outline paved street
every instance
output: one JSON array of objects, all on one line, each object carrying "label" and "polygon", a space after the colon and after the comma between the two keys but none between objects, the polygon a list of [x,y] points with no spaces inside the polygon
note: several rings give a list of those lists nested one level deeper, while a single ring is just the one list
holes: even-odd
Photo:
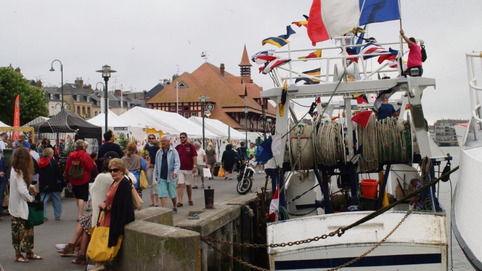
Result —
[{"label": "paved street", "polygon": [[[72,257],[66,258],[60,256],[56,251],[55,244],[68,242],[72,238],[76,225],[77,210],[74,198],[62,198],[63,213],[60,221],[54,220],[52,207],[50,203],[47,210],[49,220],[42,225],[35,227],[35,247],[34,252],[44,257],[44,259],[39,261],[32,261],[29,263],[18,263],[14,262],[15,256],[14,250],[11,244],[11,233],[10,220],[9,216],[4,216],[4,220],[0,222],[0,255],[0,264],[4,267],[5,271],[14,271],[33,270],[37,271],[64,270],[84,270],[83,266],[71,264]],[[225,204],[228,201],[238,196],[236,189],[236,180],[226,181],[216,177],[215,180],[206,180],[206,187],[210,186],[215,189],[215,205]],[[204,194],[202,189],[194,189],[193,195],[194,206],[188,206],[187,201],[187,195],[184,196],[184,207],[178,208],[178,214],[174,215],[174,223],[180,219],[187,216],[189,211],[202,210],[204,207]],[[256,174],[252,190],[253,192],[257,189],[263,187],[265,182],[264,174]],[[145,209],[149,203],[148,191],[143,194],[144,205]],[[169,208],[173,204],[169,201]]]}]

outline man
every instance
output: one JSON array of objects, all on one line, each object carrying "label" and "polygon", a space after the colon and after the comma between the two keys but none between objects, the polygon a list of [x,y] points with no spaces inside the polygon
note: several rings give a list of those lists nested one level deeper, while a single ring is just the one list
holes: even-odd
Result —
[{"label": "man", "polygon": [[[104,141],[105,139],[104,145],[103,143],[99,149],[98,156],[99,157],[104,157],[105,154],[110,151],[113,151],[117,153],[119,158],[123,157],[124,155],[123,151],[122,150],[118,144],[114,143],[115,138],[113,133],[111,129],[104,133]],[[98,160],[97,161],[97,168],[100,169],[102,168],[102,162]]]},{"label": "man", "polygon": [[156,138],[154,134],[148,134],[148,142],[143,148],[147,153],[149,157],[148,163],[148,167],[146,175],[150,192],[151,200],[149,206],[159,206],[159,201],[158,192],[159,190],[157,181],[153,177],[153,173],[156,162],[156,155],[160,147],[154,144]]},{"label": "man", "polygon": [[171,198],[173,205],[173,213],[176,214],[177,213],[176,202],[176,184],[181,163],[180,164],[179,155],[175,148],[172,147],[170,143],[170,137],[167,135],[163,135],[161,138],[161,147],[155,156],[155,160],[156,160],[153,172],[154,179],[158,182],[159,191],[158,193],[161,200],[161,206],[165,208],[167,207],[167,195]]},{"label": "man", "polygon": [[12,144],[12,148],[15,149],[20,146],[24,146],[25,148],[30,149],[30,144],[26,141],[26,137],[25,134],[20,134],[18,140]]},{"label": "man", "polygon": [[386,119],[386,118],[394,116],[398,116],[399,112],[398,113],[392,105],[388,103],[388,98],[384,97],[382,100],[382,103],[378,109],[377,119],[380,120]]},{"label": "man", "polygon": [[404,73],[414,77],[417,76],[422,76],[423,72],[422,63],[422,55],[420,46],[416,43],[416,41],[414,37],[407,38],[404,34],[404,30],[400,30],[400,33],[402,37],[407,43],[410,50],[409,53],[407,61],[407,69]]},{"label": "man", "polygon": [[184,132],[180,133],[180,142],[182,143],[175,147],[179,154],[180,162],[181,163],[180,167],[178,185],[178,194],[179,202],[177,203],[177,207],[183,207],[183,198],[184,189],[185,185],[188,197],[188,204],[192,206],[193,205],[192,196],[192,187],[193,175],[196,171],[197,155],[195,148],[192,144],[188,142],[187,133]]},{"label": "man", "polygon": [[7,141],[8,137],[7,133],[3,132],[0,135],[0,156],[3,156],[4,149],[7,147]]}]

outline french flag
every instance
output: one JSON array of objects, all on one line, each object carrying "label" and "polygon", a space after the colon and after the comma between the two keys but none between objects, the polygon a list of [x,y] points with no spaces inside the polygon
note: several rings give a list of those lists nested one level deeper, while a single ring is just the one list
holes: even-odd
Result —
[{"label": "french flag", "polygon": [[272,222],[276,221],[277,215],[279,208],[279,188],[277,188],[272,198],[269,209],[269,218]]},{"label": "french flag", "polygon": [[308,35],[314,45],[318,42],[330,39],[330,37],[341,36],[358,26],[365,25],[370,23],[381,22],[400,19],[398,0],[346,0],[342,1],[336,0],[313,0],[308,20]]}]

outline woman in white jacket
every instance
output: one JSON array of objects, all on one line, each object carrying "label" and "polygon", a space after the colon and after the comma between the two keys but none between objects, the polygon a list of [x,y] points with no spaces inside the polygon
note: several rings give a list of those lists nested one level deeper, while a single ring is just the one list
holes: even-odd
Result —
[{"label": "woman in white jacket", "polygon": [[[34,231],[33,227],[27,223],[29,212],[27,202],[32,202],[37,192],[36,188],[31,184],[32,180],[33,166],[32,158],[28,150],[23,147],[19,147],[14,153],[11,161],[12,167],[10,175],[10,193],[8,210],[11,216],[12,241],[15,251],[15,262],[27,263],[31,260],[40,260],[43,258],[35,254],[32,250],[34,246]],[[25,257],[22,253],[26,253]]]}]

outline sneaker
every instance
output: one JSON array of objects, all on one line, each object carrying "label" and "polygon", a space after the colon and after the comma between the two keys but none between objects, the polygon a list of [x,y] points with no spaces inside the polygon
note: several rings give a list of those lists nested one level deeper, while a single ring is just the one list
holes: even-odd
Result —
[{"label": "sneaker", "polygon": [[60,220],[60,217],[55,217],[55,220]]},{"label": "sneaker", "polygon": [[173,208],[173,212],[172,210],[173,214],[177,214],[177,208]]}]

